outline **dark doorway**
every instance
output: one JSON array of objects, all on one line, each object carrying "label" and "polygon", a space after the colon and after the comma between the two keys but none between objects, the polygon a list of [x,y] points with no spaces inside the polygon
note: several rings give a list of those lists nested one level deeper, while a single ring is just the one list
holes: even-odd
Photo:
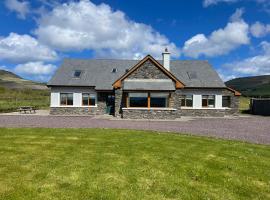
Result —
[{"label": "dark doorway", "polygon": [[106,98],[106,112],[107,114],[114,115],[115,109],[115,96],[111,94],[108,94]]}]

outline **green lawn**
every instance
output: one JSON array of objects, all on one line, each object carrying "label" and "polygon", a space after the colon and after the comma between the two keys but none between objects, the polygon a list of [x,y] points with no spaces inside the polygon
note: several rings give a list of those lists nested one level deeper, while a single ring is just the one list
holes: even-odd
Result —
[{"label": "green lawn", "polygon": [[106,129],[2,129],[0,131],[0,199],[33,199],[37,200],[58,199],[82,200],[95,199],[120,199],[127,200],[151,199],[155,200],[162,199],[261,199],[270,199],[270,146],[259,145],[237,142],[174,134],[161,134],[154,132]]}]

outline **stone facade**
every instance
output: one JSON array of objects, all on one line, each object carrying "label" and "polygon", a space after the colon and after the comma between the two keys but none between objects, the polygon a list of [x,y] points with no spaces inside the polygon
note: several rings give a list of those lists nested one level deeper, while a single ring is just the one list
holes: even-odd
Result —
[{"label": "stone facade", "polygon": [[148,60],[138,68],[131,74],[126,78],[131,79],[168,79],[170,78],[159,69],[155,66],[156,65],[149,60]]},{"label": "stone facade", "polygon": [[123,94],[123,90],[121,89],[117,89],[119,90],[115,90],[115,117],[120,117],[122,116],[123,100],[124,96]]},{"label": "stone facade", "polygon": [[231,104],[230,109],[226,109],[225,111],[225,115],[237,115],[239,114],[239,110],[240,98],[239,96],[235,96],[233,92],[229,90],[225,89],[222,91],[222,95],[226,96],[230,96],[231,98]]},{"label": "stone facade", "polygon": [[[118,117],[133,119],[171,119],[180,118],[181,116],[204,117],[222,117],[226,115],[237,115],[238,113],[239,100],[239,96],[235,96],[233,92],[224,88],[221,92],[222,95],[229,96],[231,97],[231,108],[225,109],[226,108],[218,109],[203,109],[205,108],[196,109],[192,108],[188,109],[189,108],[181,109],[181,97],[186,89],[182,90],[177,90],[174,92],[170,92],[170,96],[169,105],[170,109],[166,110],[167,109],[149,109],[151,110],[143,109],[126,109],[126,93],[121,90],[116,90],[115,95],[116,102],[115,105],[118,111],[115,116]],[[195,91],[200,92],[205,89],[190,89],[190,93]],[[220,88],[215,90],[220,91]]]},{"label": "stone facade", "polygon": [[97,114],[97,107],[51,107],[50,110],[50,114],[53,115],[92,115]]},{"label": "stone facade", "polygon": [[221,117],[225,116],[226,112],[225,113],[225,109],[181,109],[178,114],[181,116],[185,116],[200,117]]},{"label": "stone facade", "polygon": [[122,118],[133,119],[175,119],[179,117],[177,110],[167,110],[149,109],[151,110],[143,109],[123,109],[122,112]]},{"label": "stone facade", "polygon": [[97,107],[51,107],[50,110],[50,114],[53,115],[101,115],[106,113],[106,97],[107,93],[97,93]]}]

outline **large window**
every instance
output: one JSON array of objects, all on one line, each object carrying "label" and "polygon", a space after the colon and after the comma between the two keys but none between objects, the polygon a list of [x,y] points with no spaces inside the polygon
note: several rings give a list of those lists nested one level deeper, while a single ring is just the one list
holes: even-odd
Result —
[{"label": "large window", "polygon": [[149,107],[158,108],[164,108],[169,107],[169,93],[158,93],[152,92],[154,93],[147,92],[149,93],[144,92],[146,93],[129,93],[128,97],[128,106],[131,107],[146,107],[151,108]]},{"label": "large window", "polygon": [[96,96],[95,94],[87,93],[82,93],[82,105],[85,106],[95,106],[96,104]]},{"label": "large window", "polygon": [[73,93],[60,93],[60,105],[65,106],[69,105],[73,105]]},{"label": "large window", "polygon": [[222,107],[226,107],[230,108],[231,106],[231,97],[229,96],[222,96]]},{"label": "large window", "polygon": [[132,107],[148,107],[148,93],[129,93],[129,106]]},{"label": "large window", "polygon": [[181,107],[192,107],[193,105],[193,96],[191,95],[183,95],[181,98]]},{"label": "large window", "polygon": [[202,107],[206,107],[213,108],[215,107],[215,95],[202,95]]},{"label": "large window", "polygon": [[169,94],[167,93],[151,93],[150,96],[150,107],[169,107],[168,104]]}]

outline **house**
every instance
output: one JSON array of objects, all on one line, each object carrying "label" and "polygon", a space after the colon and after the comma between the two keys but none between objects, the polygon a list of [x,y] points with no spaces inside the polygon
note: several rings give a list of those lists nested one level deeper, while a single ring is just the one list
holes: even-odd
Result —
[{"label": "house", "polygon": [[141,60],[126,60],[104,59],[91,60],[87,59],[66,59],[49,82],[47,86],[51,88],[51,98],[50,113],[53,115],[65,115],[69,114],[78,115],[99,115],[107,113],[115,116],[124,118],[173,119],[183,116],[220,116],[238,114],[239,99],[240,93],[232,89],[226,87],[216,72],[207,61],[191,60],[193,61],[170,60],[170,53],[166,50],[162,54],[163,60],[155,60],[150,54]]}]

